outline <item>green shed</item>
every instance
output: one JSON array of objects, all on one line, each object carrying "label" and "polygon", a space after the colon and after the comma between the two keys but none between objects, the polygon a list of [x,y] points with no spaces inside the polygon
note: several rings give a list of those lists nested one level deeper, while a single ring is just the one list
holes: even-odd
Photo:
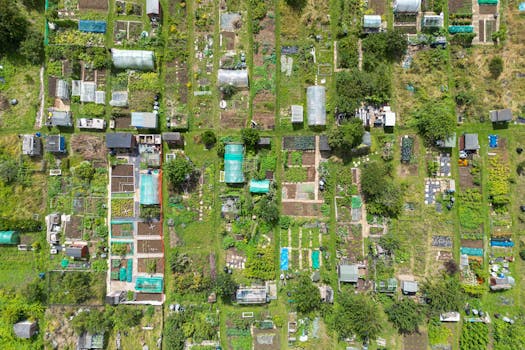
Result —
[{"label": "green shed", "polygon": [[253,193],[268,193],[270,188],[270,181],[268,180],[256,180],[252,179],[250,182],[250,192]]},{"label": "green shed", "polygon": [[16,231],[0,231],[0,244],[3,245],[16,245],[20,243],[20,236],[18,232]]}]

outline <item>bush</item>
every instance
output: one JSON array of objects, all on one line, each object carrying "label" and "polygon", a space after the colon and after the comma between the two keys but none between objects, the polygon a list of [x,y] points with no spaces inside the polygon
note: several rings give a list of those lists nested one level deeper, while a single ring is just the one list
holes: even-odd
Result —
[{"label": "bush", "polygon": [[207,149],[211,148],[216,142],[217,140],[215,133],[213,131],[207,130],[201,135],[201,139],[203,143]]},{"label": "bush", "polygon": [[21,54],[32,64],[36,65],[42,63],[44,59],[44,48],[43,41],[44,39],[42,34],[38,32],[30,32],[26,38],[21,44],[19,49]]},{"label": "bush", "polygon": [[491,59],[488,66],[489,70],[490,73],[493,79],[497,79],[501,74],[503,71],[503,61],[501,57],[497,56]]}]

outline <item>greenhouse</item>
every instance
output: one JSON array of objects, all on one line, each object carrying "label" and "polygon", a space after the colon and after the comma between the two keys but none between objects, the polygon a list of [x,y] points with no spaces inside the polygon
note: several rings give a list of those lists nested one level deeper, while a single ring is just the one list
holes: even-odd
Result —
[{"label": "greenhouse", "polygon": [[156,114],[151,112],[132,112],[131,115],[131,126],[138,128],[155,129],[157,128],[157,119],[158,119]]},{"label": "greenhouse", "polygon": [[379,29],[381,26],[382,21],[380,15],[364,15],[363,18],[363,28],[374,29]]},{"label": "greenhouse", "polygon": [[270,188],[270,181],[268,180],[253,180],[253,178],[250,182],[250,192],[253,193],[268,193]]},{"label": "greenhouse", "polygon": [[308,126],[322,126],[326,125],[326,109],[325,102],[326,104],[325,86],[311,86],[307,88],[307,110]]},{"label": "greenhouse", "polygon": [[116,68],[123,69],[131,69],[150,70],[154,69],[154,51],[134,50],[129,50],[111,49],[113,63]]},{"label": "greenhouse", "polygon": [[20,243],[20,236],[18,232],[16,231],[0,231],[0,245],[16,245]]},{"label": "greenhouse", "polygon": [[248,87],[248,70],[234,70],[218,69],[218,81],[219,85],[225,84],[234,86],[240,88],[244,88]]},{"label": "greenhouse", "polygon": [[442,13],[441,15],[425,15],[423,18],[422,22],[422,26],[428,28],[442,28],[444,21]]},{"label": "greenhouse", "polygon": [[80,92],[80,101],[83,102],[95,102],[96,89],[96,85],[95,82],[87,82],[83,81],[82,83],[81,81]]},{"label": "greenhouse", "polygon": [[102,34],[106,33],[106,22],[104,21],[88,20],[80,20],[78,24],[78,30],[82,32],[98,33],[102,33]]},{"label": "greenhouse", "polygon": [[227,144],[225,147],[224,165],[225,179],[225,183],[243,183],[244,181],[243,166],[244,154],[244,148],[242,144]]},{"label": "greenhouse", "polygon": [[393,6],[394,12],[397,13],[415,13],[419,12],[421,4],[421,0],[395,0]]}]

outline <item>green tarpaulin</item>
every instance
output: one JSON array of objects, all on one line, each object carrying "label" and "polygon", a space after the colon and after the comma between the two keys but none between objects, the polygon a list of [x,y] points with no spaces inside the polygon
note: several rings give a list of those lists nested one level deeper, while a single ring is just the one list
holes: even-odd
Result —
[{"label": "green tarpaulin", "polygon": [[352,200],[351,203],[352,209],[358,209],[362,207],[362,201],[360,197],[358,196],[352,196]]},{"label": "green tarpaulin", "polygon": [[146,293],[161,293],[163,290],[163,278],[161,277],[137,277],[136,280],[135,289],[138,291]]},{"label": "green tarpaulin", "polygon": [[498,0],[478,0],[478,4],[481,5],[496,5],[498,4]]},{"label": "green tarpaulin", "polygon": [[18,232],[14,231],[0,231],[0,244],[5,245],[16,245],[20,243],[20,237]]},{"label": "green tarpaulin", "polygon": [[250,192],[253,193],[268,193],[270,188],[270,181],[268,180],[253,180],[253,178],[250,182]]},{"label": "green tarpaulin", "polygon": [[461,26],[458,25],[454,26],[449,26],[448,31],[449,29],[449,33],[453,34],[460,33],[473,33],[474,31],[474,30],[473,26],[468,25],[466,26]]}]

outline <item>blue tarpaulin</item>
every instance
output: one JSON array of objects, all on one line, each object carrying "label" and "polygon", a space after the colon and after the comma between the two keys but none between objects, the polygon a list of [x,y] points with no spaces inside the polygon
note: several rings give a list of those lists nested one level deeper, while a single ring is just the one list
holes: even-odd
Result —
[{"label": "blue tarpaulin", "polygon": [[489,135],[489,147],[492,148],[496,148],[498,145],[498,136],[496,135]]},{"label": "blue tarpaulin", "polygon": [[289,267],[289,252],[288,248],[281,248],[280,257],[280,269],[284,271],[287,271]]},{"label": "blue tarpaulin", "polygon": [[523,2],[519,4],[518,8],[520,12],[525,12],[525,2]]},{"label": "blue tarpaulin", "polygon": [[514,242],[510,241],[501,241],[491,240],[490,245],[493,247],[514,247]]},{"label": "blue tarpaulin", "polygon": [[101,33],[106,33],[106,23],[105,21],[85,20],[80,20],[78,26],[78,30],[82,32]]},{"label": "blue tarpaulin", "polygon": [[475,248],[465,247],[461,247],[460,249],[460,253],[463,254],[465,254],[471,256],[475,256],[482,257],[483,255],[483,249],[481,248]]}]

